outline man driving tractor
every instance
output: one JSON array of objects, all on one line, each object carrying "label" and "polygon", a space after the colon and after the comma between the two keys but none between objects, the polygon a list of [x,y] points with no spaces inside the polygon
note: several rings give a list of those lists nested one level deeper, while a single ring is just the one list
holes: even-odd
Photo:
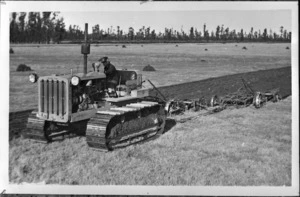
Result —
[{"label": "man driving tractor", "polygon": [[109,60],[108,62],[108,57],[103,57],[98,60],[98,61],[102,63],[104,66],[104,72],[106,76],[106,86],[108,90],[109,95],[113,97],[116,96],[116,88],[118,84],[119,76],[117,71],[114,65],[111,64]]}]

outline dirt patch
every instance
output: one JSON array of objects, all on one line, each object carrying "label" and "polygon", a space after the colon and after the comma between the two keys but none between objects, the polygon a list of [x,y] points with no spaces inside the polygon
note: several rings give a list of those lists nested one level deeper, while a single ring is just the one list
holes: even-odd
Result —
[{"label": "dirt patch", "polygon": [[[191,82],[175,85],[160,87],[158,88],[161,93],[165,95],[169,99],[173,98],[184,99],[197,99],[203,97],[206,99],[210,99],[214,95],[223,96],[232,93],[236,92],[239,88],[243,87],[242,77],[251,87],[254,91],[258,91],[265,92],[276,88],[280,88],[279,94],[284,98],[291,95],[291,67],[284,67],[284,68],[265,70],[258,71],[238,74],[223,76],[224,77],[211,78],[199,81]],[[153,96],[159,96],[155,90],[151,90],[150,95]]]}]

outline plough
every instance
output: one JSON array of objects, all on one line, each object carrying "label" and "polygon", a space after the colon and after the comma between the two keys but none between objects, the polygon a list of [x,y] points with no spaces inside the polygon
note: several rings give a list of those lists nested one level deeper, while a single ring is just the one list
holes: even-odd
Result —
[{"label": "plough", "polygon": [[240,88],[236,92],[220,97],[216,95],[212,96],[210,100],[208,101],[203,97],[199,99],[183,99],[185,100],[175,99],[169,100],[166,105],[165,108],[169,116],[177,114],[182,114],[188,110],[198,111],[203,109],[208,111],[209,113],[213,113],[221,111],[226,108],[232,106],[237,108],[242,107],[246,107],[252,105],[256,108],[261,108],[266,102],[271,101],[276,102],[282,99],[279,93],[280,88],[273,89],[269,91],[265,92],[254,91],[245,81],[242,77],[242,81],[245,86]]},{"label": "plough", "polygon": [[263,107],[262,106],[262,105],[269,101],[277,102],[283,99],[279,93],[279,88],[275,88],[277,89],[274,89],[264,93],[260,92],[256,92],[253,99],[253,105],[257,108]]}]

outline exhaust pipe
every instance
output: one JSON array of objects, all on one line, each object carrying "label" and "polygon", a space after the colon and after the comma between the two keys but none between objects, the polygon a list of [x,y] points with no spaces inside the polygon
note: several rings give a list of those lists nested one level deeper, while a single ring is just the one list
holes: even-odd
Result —
[{"label": "exhaust pipe", "polygon": [[81,52],[84,56],[84,62],[83,73],[86,74],[87,74],[87,58],[89,53],[90,55],[90,44],[88,42],[88,23],[85,23],[85,38],[84,42],[81,46]]}]

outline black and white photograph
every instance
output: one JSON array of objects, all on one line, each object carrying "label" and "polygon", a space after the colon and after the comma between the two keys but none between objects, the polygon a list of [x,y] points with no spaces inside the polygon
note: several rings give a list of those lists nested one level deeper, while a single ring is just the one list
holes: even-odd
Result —
[{"label": "black and white photograph", "polygon": [[4,93],[1,99],[1,105],[0,192],[24,194],[59,194],[196,195],[299,195],[299,109],[298,2],[126,2],[45,1],[7,2],[1,1],[1,89]]}]

